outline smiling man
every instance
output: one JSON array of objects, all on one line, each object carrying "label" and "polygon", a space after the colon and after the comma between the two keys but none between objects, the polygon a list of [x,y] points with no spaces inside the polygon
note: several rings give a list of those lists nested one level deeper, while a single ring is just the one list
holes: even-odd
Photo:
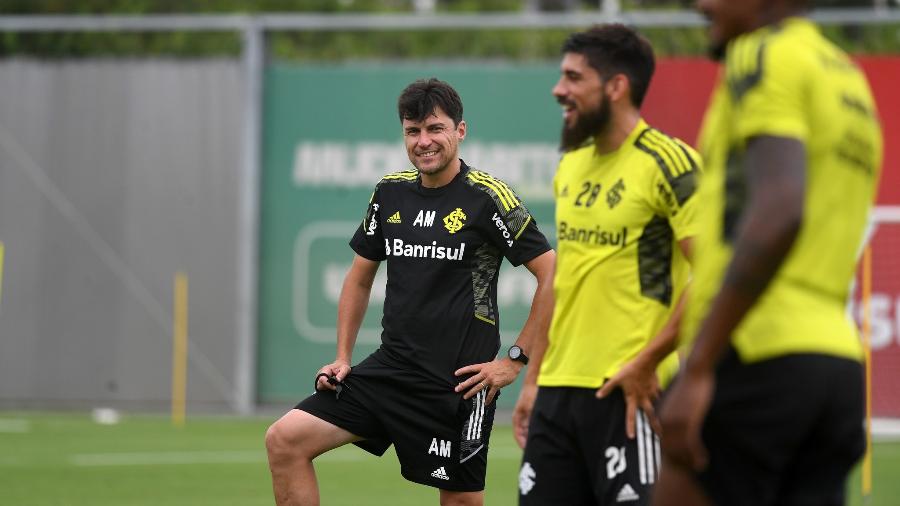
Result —
[{"label": "smiling man", "polygon": [[703,214],[697,242],[692,293],[681,334],[694,342],[683,370],[667,394],[662,410],[664,467],[654,504],[661,506],[727,505],[732,506],[843,505],[846,476],[865,449],[862,352],[854,322],[845,311],[849,290],[881,169],[882,141],[876,106],[864,75],[852,59],[822,36],[813,22],[803,17],[807,2],[800,0],[699,0],[698,6],[711,22],[709,32],[712,54],[725,62],[701,131],[700,148],[709,167],[698,194],[709,212]]},{"label": "smiling man", "polygon": [[[512,382],[526,363],[534,341],[546,332],[552,312],[552,280],[555,255],[523,203],[504,182],[466,165],[457,155],[467,131],[460,97],[449,84],[435,79],[412,82],[402,93],[397,104],[407,153],[415,169],[387,175],[377,184],[365,216],[349,244],[356,254],[339,298],[336,361],[321,368],[315,382],[317,391],[272,425],[265,436],[276,501],[280,505],[317,505],[319,497],[312,459],[325,452],[351,442],[380,457],[393,443],[405,479],[439,489],[441,505],[482,505],[490,434],[498,391]],[[514,346],[496,360],[500,345],[497,279],[503,256],[514,265],[524,264],[538,280],[531,312]],[[378,350],[351,368],[352,352],[380,262],[386,261],[388,278],[384,306],[382,344]],[[372,503],[390,503],[387,498]]]},{"label": "smiling man", "polygon": [[530,366],[513,417],[517,441],[526,448],[519,478],[519,505],[648,505],[659,464],[653,403],[658,392],[657,369],[670,375],[678,365],[674,353],[681,298],[689,275],[688,257],[698,204],[693,192],[701,165],[697,154],[684,143],[648,126],[639,113],[654,70],[654,55],[649,43],[632,29],[614,23],[571,35],[564,44],[559,79],[552,92],[564,111],[561,144],[564,154],[554,180],[558,249],[555,282],[555,307],[548,340],[543,335],[534,347],[533,363],[540,363],[540,372]]}]

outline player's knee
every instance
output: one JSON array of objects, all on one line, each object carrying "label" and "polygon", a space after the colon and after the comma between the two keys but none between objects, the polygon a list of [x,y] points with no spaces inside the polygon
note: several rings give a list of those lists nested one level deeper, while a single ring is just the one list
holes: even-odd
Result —
[{"label": "player's knee", "polygon": [[275,463],[288,459],[295,455],[299,448],[297,438],[281,419],[275,422],[267,429],[265,437],[265,443],[270,462]]},{"label": "player's knee", "polygon": [[291,413],[273,423],[266,431],[265,442],[270,462],[294,461],[298,459],[304,459],[311,460],[321,453],[318,442],[320,436],[317,432],[318,428],[303,417]]},{"label": "player's knee", "polygon": [[285,443],[285,440],[278,422],[276,421],[268,427],[265,436],[265,443],[267,451],[270,456],[280,453]]}]

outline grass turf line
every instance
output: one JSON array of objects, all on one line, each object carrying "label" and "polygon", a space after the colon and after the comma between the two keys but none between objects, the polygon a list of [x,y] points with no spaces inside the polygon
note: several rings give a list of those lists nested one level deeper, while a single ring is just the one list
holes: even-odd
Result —
[{"label": "grass turf line", "polygon": [[[168,417],[127,415],[117,425],[98,425],[86,414],[60,413],[24,413],[0,412],[0,503],[21,506],[127,506],[272,505],[272,498],[263,440],[270,418],[190,417],[183,429],[173,427]],[[390,504],[398,506],[437,504],[437,490],[404,481],[392,450],[381,459],[350,446],[333,451],[316,461],[323,505],[330,506],[355,506]],[[515,505],[520,452],[513,441],[510,427],[497,425],[492,436],[485,503],[490,506]],[[900,495],[900,443],[875,443],[874,490],[870,506],[895,506]],[[849,482],[849,505],[863,505],[859,495],[859,472],[857,468]]]}]

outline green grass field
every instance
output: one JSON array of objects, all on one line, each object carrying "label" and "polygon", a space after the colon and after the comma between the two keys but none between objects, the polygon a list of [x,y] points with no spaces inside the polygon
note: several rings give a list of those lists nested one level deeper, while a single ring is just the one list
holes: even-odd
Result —
[{"label": "green grass field", "polygon": [[[184,428],[174,428],[164,416],[126,416],[116,425],[97,425],[88,414],[56,413],[0,413],[0,504],[14,506],[239,505],[244,506],[273,504],[262,438],[270,419],[190,418]],[[437,504],[437,491],[402,480],[393,452],[379,459],[350,446],[325,455],[316,463],[324,506],[390,505],[395,506]],[[515,505],[519,453],[508,426],[497,426],[492,439],[486,498],[486,505]],[[867,506],[896,506],[900,501],[900,443],[882,443],[875,446],[874,494]],[[850,505],[860,505],[858,471],[851,479]]]}]

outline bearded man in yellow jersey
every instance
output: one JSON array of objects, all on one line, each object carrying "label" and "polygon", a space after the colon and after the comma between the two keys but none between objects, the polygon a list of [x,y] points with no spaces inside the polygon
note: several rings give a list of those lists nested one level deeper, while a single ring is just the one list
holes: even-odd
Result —
[{"label": "bearded man in yellow jersey", "polygon": [[656,369],[663,362],[669,372],[678,366],[674,351],[680,299],[688,278],[689,239],[695,234],[695,183],[700,167],[699,157],[689,146],[648,126],[639,113],[654,70],[654,57],[649,42],[624,25],[604,25],[571,35],[564,44],[560,78],[552,92],[563,108],[562,157],[554,182],[558,252],[554,283],[555,307],[548,339],[534,345],[523,389],[513,414],[516,438],[525,448],[519,479],[519,505],[647,505],[659,465],[659,449],[652,403],[658,392]]},{"label": "bearded man in yellow jersey", "polygon": [[701,131],[700,146],[707,168],[698,194],[705,206],[696,243],[691,295],[680,334],[694,341],[684,367],[667,394],[662,410],[664,467],[653,503],[659,505],[808,505],[827,506],[844,504],[844,486],[848,472],[864,451],[864,400],[861,349],[855,326],[846,311],[849,288],[876,188],[882,159],[882,139],[874,101],[863,73],[846,54],[825,39],[811,21],[802,17],[807,2],[796,0],[699,0],[699,9],[711,20],[710,35],[715,55],[724,58],[724,67]]}]

